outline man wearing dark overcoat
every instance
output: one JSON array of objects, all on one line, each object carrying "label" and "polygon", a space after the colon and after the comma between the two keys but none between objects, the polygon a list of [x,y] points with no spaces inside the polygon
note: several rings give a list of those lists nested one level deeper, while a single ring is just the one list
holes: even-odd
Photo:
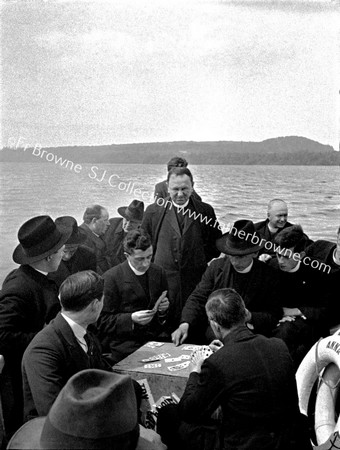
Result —
[{"label": "man wearing dark overcoat", "polygon": [[[217,340],[211,343],[213,355],[199,350],[191,356],[190,375],[183,395],[178,406],[165,408],[164,412],[160,411],[158,421],[158,430],[170,450],[194,450],[218,448],[228,450],[294,450],[311,449],[306,428],[302,428],[302,418],[299,412],[297,391],[292,361],[287,348],[282,340],[255,334],[247,328],[249,313],[240,295],[234,289],[221,289],[211,293],[205,308],[208,319]],[[221,411],[216,440],[221,442],[217,447],[211,446],[212,436],[206,440],[207,427],[218,407]],[[171,422],[180,426],[171,430]]]},{"label": "man wearing dark overcoat", "polygon": [[338,294],[332,300],[331,282],[331,276],[318,265],[318,261],[310,258],[305,258],[305,249],[308,241],[300,225],[294,225],[283,230],[275,239],[277,246],[276,258],[270,261],[270,265],[277,269],[282,288],[281,306],[283,307],[283,315],[274,331],[274,335],[284,340],[288,347],[297,368],[310,347],[321,337],[326,337],[329,333],[330,322],[334,315],[333,308],[338,302]]},{"label": "man wearing dark overcoat", "polygon": [[123,242],[128,231],[134,230],[139,228],[142,221],[144,210],[144,204],[142,201],[134,200],[128,206],[119,207],[117,211],[123,217],[109,219],[110,225],[106,231],[104,237],[107,247],[107,253],[110,259],[110,266],[113,267],[125,261],[126,258],[124,253]]},{"label": "man wearing dark overcoat", "polygon": [[62,259],[57,271],[48,274],[48,278],[55,281],[58,287],[58,289],[65,279],[72,274],[80,271],[89,270],[97,271],[95,270],[97,265],[95,253],[86,246],[82,245],[86,240],[86,234],[78,227],[76,219],[70,216],[63,216],[56,219],[55,222],[58,226],[62,227],[63,226],[72,228],[72,234],[65,244]]},{"label": "man wearing dark overcoat", "polygon": [[86,242],[83,244],[93,250],[96,256],[97,263],[97,267],[96,269],[97,273],[102,274],[110,268],[110,259],[107,253],[107,246],[103,237],[110,224],[109,219],[109,214],[106,208],[99,205],[94,205],[87,208],[84,213],[83,218],[84,222],[79,226],[86,235]]},{"label": "man wearing dark overcoat", "polygon": [[206,338],[209,342],[213,336],[207,322],[205,312],[205,305],[209,296],[214,290],[228,287],[236,290],[243,298],[247,308],[251,314],[247,325],[256,332],[270,337],[283,311],[279,305],[278,298],[280,294],[280,289],[276,272],[264,263],[256,259],[260,248],[260,238],[256,235],[253,222],[246,220],[238,220],[230,230],[218,242],[219,249],[228,256],[216,260],[211,263],[204,274],[201,281],[188,299],[182,311],[181,322],[178,329],[172,333],[173,342],[177,345],[185,341],[189,334],[189,341],[197,340],[204,341],[204,331],[207,331]]},{"label": "man wearing dark overcoat", "polygon": [[48,323],[54,318],[60,309],[58,297],[58,289],[54,281],[48,279],[47,274],[57,270],[61,260],[65,243],[68,239],[72,232],[72,228],[59,228],[49,216],[37,216],[24,223],[20,228],[18,234],[19,244],[14,251],[12,260],[21,266],[13,271],[5,278],[0,295],[0,353],[5,357],[5,366],[1,376],[2,404],[4,415],[6,431],[9,437],[22,423],[23,398],[22,391],[21,362],[23,354],[27,346],[36,334]]},{"label": "man wearing dark overcoat", "polygon": [[24,393],[24,411],[25,421],[38,416],[46,416],[59,393],[71,376],[82,370],[92,368],[107,370],[111,370],[109,364],[102,358],[100,346],[94,335],[87,330],[89,325],[96,322],[103,306],[103,298],[104,282],[101,276],[93,271],[83,271],[72,275],[65,280],[61,286],[59,294],[62,309],[55,319],[36,335],[27,348],[24,354],[22,366]]},{"label": "man wearing dark overcoat", "polygon": [[171,304],[171,320],[174,326],[178,325],[181,312],[188,297],[200,280],[209,262],[220,254],[216,247],[216,241],[222,234],[213,209],[209,204],[201,202],[192,198],[193,186],[193,178],[191,172],[186,168],[177,167],[172,169],[168,174],[168,181],[170,198],[160,199],[146,209],[141,227],[142,226],[151,236],[154,253],[154,262],[165,269],[169,286],[169,297]]},{"label": "man wearing dark overcoat", "polygon": [[153,252],[150,237],[141,229],[128,232],[124,242],[126,261],[108,271],[103,276],[105,281],[104,296],[104,306],[98,322],[99,335],[105,350],[110,350],[114,364],[119,361],[150,340],[156,340],[160,334],[165,333],[167,328],[167,313],[169,306],[169,302],[167,298],[167,291],[168,287],[164,270],[155,264],[151,263]]}]

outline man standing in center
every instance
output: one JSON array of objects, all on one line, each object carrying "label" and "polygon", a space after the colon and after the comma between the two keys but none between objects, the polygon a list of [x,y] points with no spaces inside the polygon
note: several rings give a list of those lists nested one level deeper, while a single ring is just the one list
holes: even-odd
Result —
[{"label": "man standing in center", "polygon": [[220,255],[215,245],[216,241],[222,234],[213,209],[211,205],[198,201],[192,197],[194,182],[190,170],[184,167],[176,167],[169,171],[167,180],[170,198],[158,200],[146,209],[141,226],[151,237],[154,251],[154,262],[165,269],[169,287],[169,297],[171,309],[169,318],[174,326],[178,326],[181,311],[188,297],[200,280],[210,260]]}]

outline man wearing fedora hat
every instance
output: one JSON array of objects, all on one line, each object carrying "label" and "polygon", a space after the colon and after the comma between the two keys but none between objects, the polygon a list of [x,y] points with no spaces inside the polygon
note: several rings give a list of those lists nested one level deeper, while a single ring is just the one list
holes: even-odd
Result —
[{"label": "man wearing fedora hat", "polygon": [[63,216],[56,218],[55,223],[61,227],[72,228],[72,233],[65,245],[61,262],[57,270],[48,274],[48,278],[54,280],[59,288],[66,278],[71,274],[86,270],[91,270],[96,271],[96,257],[94,251],[83,245],[86,240],[86,235],[78,226],[76,219],[70,216]]},{"label": "man wearing fedora hat", "polygon": [[204,334],[201,330],[207,330],[206,338],[210,341],[214,338],[206,319],[204,307],[210,294],[217,289],[226,288],[233,288],[241,295],[251,315],[248,319],[248,326],[257,333],[271,336],[276,324],[282,313],[280,306],[279,297],[280,290],[276,271],[256,259],[261,246],[260,237],[256,234],[253,222],[249,220],[239,220],[234,223],[233,227],[218,240],[217,247],[228,256],[213,261],[204,274],[201,281],[189,297],[183,309],[179,328],[172,333],[172,340],[177,345],[186,340],[190,329],[190,339],[204,340]]},{"label": "man wearing fedora hat", "polygon": [[37,216],[29,220],[22,225],[18,232],[19,245],[14,250],[13,259],[20,267],[12,271],[5,279],[0,295],[0,354],[4,355],[6,363],[2,376],[2,383],[6,383],[7,400],[3,405],[6,431],[9,436],[22,422],[22,408],[23,404],[22,395],[21,361],[23,353],[31,340],[48,322],[54,318],[60,308],[58,297],[58,290],[55,283],[47,278],[47,274],[57,270],[61,260],[65,243],[69,238],[72,232],[72,228],[60,227],[48,216]]},{"label": "man wearing fedora hat", "polygon": [[166,450],[159,437],[153,430],[147,430],[138,424],[138,413],[133,383],[129,376],[117,374],[95,369],[87,369],[72,376],[61,390],[54,403],[46,416],[33,419],[28,422],[19,429],[12,438],[8,445],[7,449],[69,449],[154,450]]},{"label": "man wearing fedora hat", "polygon": [[100,274],[102,274],[110,268],[110,259],[107,253],[107,247],[103,237],[109,226],[109,214],[106,208],[100,205],[93,205],[85,209],[83,217],[84,222],[79,226],[86,236],[86,242],[83,244],[93,250],[96,256],[97,262],[97,267],[96,271]]},{"label": "man wearing fedora hat", "polygon": [[124,239],[129,231],[138,229],[140,226],[143,218],[144,208],[144,203],[135,199],[127,206],[119,207],[117,211],[122,217],[110,218],[110,224],[104,236],[107,248],[107,253],[110,259],[110,266],[113,267],[124,262],[126,258],[124,253],[123,244]]}]

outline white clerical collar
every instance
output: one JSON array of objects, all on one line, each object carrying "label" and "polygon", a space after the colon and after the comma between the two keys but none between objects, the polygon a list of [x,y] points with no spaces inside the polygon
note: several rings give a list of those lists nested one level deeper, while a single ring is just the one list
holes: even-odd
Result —
[{"label": "white clerical collar", "polygon": [[242,270],[238,270],[234,268],[237,272],[242,274],[249,273],[253,265],[253,259],[252,261],[248,267]]},{"label": "white clerical collar", "polygon": [[48,272],[45,272],[40,270],[36,268],[33,269],[36,270],[38,272],[39,272],[45,276],[49,275],[48,274]]},{"label": "white clerical collar", "polygon": [[337,258],[337,246],[334,250],[333,255],[333,259],[334,263],[340,266],[340,258]]},{"label": "white clerical collar", "polygon": [[188,199],[186,203],[185,201],[185,204],[181,205],[176,204],[174,201],[172,201],[173,205],[177,207],[177,209],[179,209],[187,207],[189,203],[190,199]]},{"label": "white clerical collar", "polygon": [[131,264],[129,260],[127,260],[129,265],[131,269],[135,274],[135,275],[140,276],[144,275],[147,271],[145,272],[141,272],[135,269]]},{"label": "white clerical collar", "polygon": [[278,230],[278,228],[275,228],[271,226],[270,222],[268,222],[268,227],[270,232],[272,233],[276,233]]},{"label": "white clerical collar", "polygon": [[297,265],[292,269],[287,272],[289,273],[293,273],[298,271],[300,267],[301,263],[301,261],[298,261]]}]

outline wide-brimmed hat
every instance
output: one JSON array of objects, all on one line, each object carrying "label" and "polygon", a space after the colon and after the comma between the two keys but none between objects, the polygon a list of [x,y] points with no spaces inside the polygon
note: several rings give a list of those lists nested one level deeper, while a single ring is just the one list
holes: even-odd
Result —
[{"label": "wide-brimmed hat", "polygon": [[254,253],[261,249],[264,245],[260,245],[261,237],[256,233],[253,221],[242,219],[235,222],[229,232],[225,233],[222,237],[217,240],[216,245],[219,251],[229,255],[240,256],[249,254]]},{"label": "wide-brimmed hat", "polygon": [[143,201],[133,200],[130,204],[129,206],[119,207],[117,211],[120,215],[128,220],[138,221],[142,221],[143,217],[144,209],[144,205]]},{"label": "wide-brimmed hat", "polygon": [[18,232],[18,239],[20,243],[14,250],[12,258],[18,264],[29,264],[41,260],[57,251],[61,247],[62,247],[69,238],[72,233],[72,227],[61,227],[57,226],[50,216],[36,216],[24,223],[20,228]]},{"label": "wide-brimmed hat", "polygon": [[139,435],[139,427],[137,419],[137,407],[136,396],[131,378],[127,375],[122,375],[95,369],[86,369],[72,376],[63,388],[49,411],[48,416],[34,419],[23,425],[14,435],[8,445],[7,449],[109,449],[118,450],[136,447]]},{"label": "wide-brimmed hat", "polygon": [[86,234],[78,226],[76,219],[70,216],[60,216],[62,217],[58,217],[55,221],[55,224],[60,228],[64,227],[65,228],[69,229],[70,228],[72,229],[72,233],[68,240],[66,242],[67,246],[68,245],[82,244],[87,238]]}]

